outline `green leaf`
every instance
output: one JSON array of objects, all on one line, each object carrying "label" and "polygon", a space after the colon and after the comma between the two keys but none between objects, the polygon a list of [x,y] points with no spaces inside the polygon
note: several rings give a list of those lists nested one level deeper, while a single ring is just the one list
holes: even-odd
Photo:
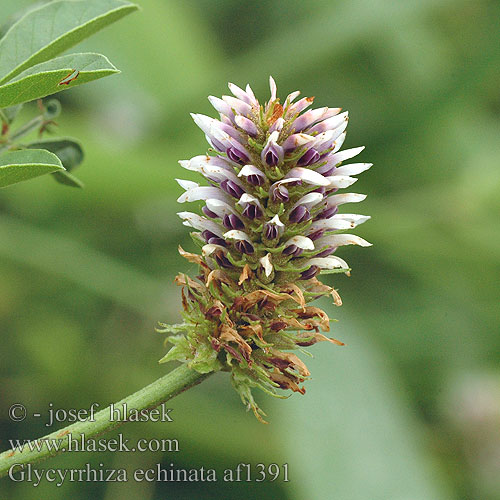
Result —
[{"label": "green leaf", "polygon": [[84,154],[81,144],[73,139],[62,138],[60,139],[51,139],[38,141],[30,143],[25,147],[32,149],[43,149],[51,152],[57,155],[66,171],[70,172],[80,165],[83,162]]},{"label": "green leaf", "polygon": [[57,155],[66,171],[57,171],[52,174],[53,178],[60,183],[72,187],[83,188],[84,184],[76,177],[69,173],[81,164],[84,157],[84,153],[81,144],[75,140],[62,138],[54,140],[42,140],[28,144],[26,148],[33,149],[43,149],[51,152]]},{"label": "green leaf", "polygon": [[74,1],[64,0],[49,3],[33,10],[28,13],[12,26],[0,41],[0,84],[5,83],[32,66],[45,62],[55,57],[101,29],[139,8],[135,5],[121,0],[82,0]]},{"label": "green leaf", "polygon": [[53,94],[118,72],[105,56],[92,53],[80,53],[60,57],[33,67],[24,72],[11,82],[0,87],[0,108],[11,106],[20,103],[27,102]]},{"label": "green leaf", "polygon": [[0,188],[43,175],[57,171],[65,171],[59,158],[55,154],[42,150],[21,150],[5,153],[0,156]]},{"label": "green leaf", "polygon": [[71,187],[79,188],[83,188],[85,187],[83,182],[73,175],[67,172],[63,171],[57,171],[52,174],[52,176],[55,180],[61,184]]}]

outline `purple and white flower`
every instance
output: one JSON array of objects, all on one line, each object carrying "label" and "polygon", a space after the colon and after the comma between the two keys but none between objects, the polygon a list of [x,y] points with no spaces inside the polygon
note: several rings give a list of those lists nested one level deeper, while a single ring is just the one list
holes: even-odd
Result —
[{"label": "purple and white flower", "polygon": [[[205,134],[213,151],[207,155],[200,155],[180,162],[185,169],[201,173],[209,184],[201,185],[194,182],[177,180],[186,192],[179,197],[179,203],[204,201],[203,209],[204,217],[188,212],[181,212],[184,223],[200,231],[207,242],[204,252],[207,257],[220,256],[214,259],[225,269],[244,258],[252,258],[267,278],[280,275],[273,265],[273,248],[281,248],[290,273],[296,267],[302,280],[311,278],[325,269],[349,269],[344,260],[332,255],[338,247],[351,244],[362,246],[370,246],[367,241],[355,235],[341,233],[368,220],[367,216],[338,212],[342,204],[361,202],[366,196],[358,193],[337,193],[339,189],[347,188],[358,180],[355,176],[371,168],[371,163],[343,163],[360,154],[364,147],[341,150],[346,134],[349,113],[338,108],[325,107],[307,110],[313,102],[312,98],[297,99],[299,92],[290,93],[280,106],[275,81],[270,77],[271,98],[261,107],[250,86],[242,88],[232,83],[228,84],[231,94],[219,98],[210,96],[209,100],[220,115],[220,120],[200,114],[192,114],[194,121]],[[303,232],[297,234],[296,226]]]}]

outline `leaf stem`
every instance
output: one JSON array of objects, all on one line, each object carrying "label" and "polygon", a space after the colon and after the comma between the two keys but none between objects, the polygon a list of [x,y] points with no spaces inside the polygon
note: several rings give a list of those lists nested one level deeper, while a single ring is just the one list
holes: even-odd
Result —
[{"label": "leaf stem", "polygon": [[11,138],[10,138],[12,142],[28,134],[33,130],[39,128],[43,124],[44,120],[43,116],[37,116],[24,125],[12,134]]},{"label": "leaf stem", "polygon": [[[124,423],[122,419],[116,422],[116,411],[111,414],[111,406],[94,414],[92,421],[85,421],[77,422],[37,440],[33,441],[34,452],[27,443],[22,451],[10,450],[0,453],[0,477],[7,475],[14,465],[13,473],[20,468],[17,464],[24,465],[37,462],[67,450],[70,433],[73,440],[85,435],[84,439],[105,433]],[[113,405],[113,410],[119,410],[121,414],[126,410],[129,415],[131,410],[151,410],[207,378],[209,374],[201,374],[189,368],[185,365],[181,365],[164,376],[133,394]],[[56,441],[60,444],[57,451],[52,449],[51,444]],[[40,452],[35,443],[40,442]]]}]

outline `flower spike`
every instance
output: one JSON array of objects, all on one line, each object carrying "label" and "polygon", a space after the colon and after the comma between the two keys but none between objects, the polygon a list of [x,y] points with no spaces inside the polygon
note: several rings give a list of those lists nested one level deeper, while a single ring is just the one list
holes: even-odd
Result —
[{"label": "flower spike", "polygon": [[178,275],[175,282],[183,287],[184,335],[179,334],[181,327],[177,326],[167,339],[173,346],[163,360],[179,360],[201,373],[224,370],[231,373],[231,379],[243,402],[262,421],[263,412],[256,404],[251,389],[255,387],[279,397],[279,391],[305,392],[303,385],[310,375],[302,361],[290,352],[325,340],[337,345],[343,344],[320,333],[330,331],[329,319],[325,312],[309,303],[318,297],[331,294],[335,305],[341,305],[340,297],[334,289],[320,282],[317,277],[324,273],[350,273],[349,265],[336,254],[338,248],[348,245],[367,247],[372,244],[357,235],[344,233],[368,220],[369,216],[341,212],[342,204],[362,202],[366,196],[362,194],[336,192],[357,182],[355,176],[372,167],[371,163],[343,163],[360,154],[364,147],[341,150],[346,136],[348,113],[338,108],[325,107],[307,110],[315,98],[305,97],[297,101],[299,91],[289,94],[283,102],[279,99],[275,80],[270,76],[270,98],[261,105],[248,84],[244,89],[232,83],[228,84],[232,96],[208,97],[220,119],[193,113],[192,118],[205,135],[212,150],[207,154],[180,161],[181,167],[204,176],[205,184],[177,179],[184,192],[178,199],[179,203],[202,202],[202,214],[186,211],[178,213],[184,224],[194,229],[192,236],[201,249],[201,255],[180,251],[185,258],[200,267],[196,278]]}]

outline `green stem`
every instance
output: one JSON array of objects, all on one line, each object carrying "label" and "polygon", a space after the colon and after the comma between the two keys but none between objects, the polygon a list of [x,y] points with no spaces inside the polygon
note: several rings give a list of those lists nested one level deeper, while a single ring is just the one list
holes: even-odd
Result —
[{"label": "green stem", "polygon": [[12,135],[10,139],[13,142],[17,140],[26,135],[32,131],[38,128],[43,124],[44,120],[43,116],[39,116],[34,118],[20,128],[15,132]]},{"label": "green stem", "polygon": [[[0,454],[0,477],[7,475],[11,467],[16,464],[25,464],[34,463],[64,451],[68,448],[69,434],[74,441],[84,434],[84,439],[105,433],[121,425],[123,421],[116,421],[116,411],[114,419],[111,413],[111,406],[94,414],[93,421],[87,421],[77,422],[37,440],[42,442],[41,451],[32,451],[27,444],[22,452],[10,450]],[[185,365],[181,365],[156,381],[122,400],[114,405],[114,410],[124,411],[126,406],[126,410],[129,415],[131,410],[151,410],[205,379],[210,374],[201,374],[189,368]],[[57,441],[61,443],[58,452],[47,447],[47,441]]]}]

